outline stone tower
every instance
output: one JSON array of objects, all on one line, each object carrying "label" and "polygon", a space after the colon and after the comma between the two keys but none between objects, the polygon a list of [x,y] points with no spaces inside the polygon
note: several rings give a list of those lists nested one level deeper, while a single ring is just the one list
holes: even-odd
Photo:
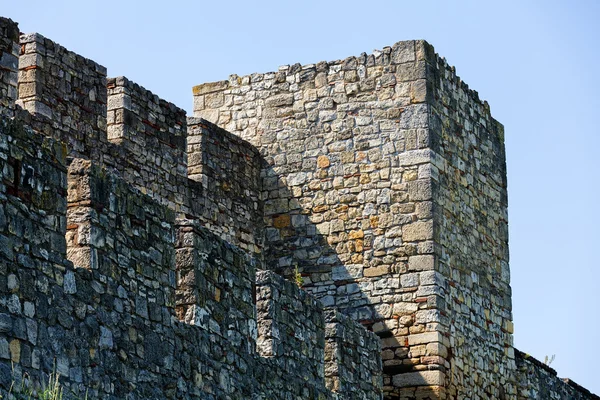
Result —
[{"label": "stone tower", "polygon": [[374,331],[381,339],[386,398],[515,398],[516,390],[514,379],[515,361],[512,340],[511,290],[509,283],[506,175],[503,126],[491,117],[489,108],[424,41],[405,41],[376,52],[333,62],[281,67],[278,72],[239,77],[234,75],[228,80],[194,87],[194,115],[211,121],[255,145],[265,160],[262,171],[265,239],[263,257],[266,267],[288,276],[298,269],[304,278],[304,287],[325,305],[337,307]]},{"label": "stone tower", "polygon": [[281,67],[278,72],[232,78],[194,87],[195,118],[187,118],[184,111],[124,77],[108,78],[106,68],[38,34],[20,34],[16,22],[0,17],[0,398],[28,397],[56,378],[66,397],[114,399],[290,400],[473,399],[507,399],[600,400],[572,381],[558,379],[555,370],[512,347],[511,297],[508,266],[506,173],[502,126],[492,118],[488,107],[424,41],[401,42],[388,49],[339,61]]}]

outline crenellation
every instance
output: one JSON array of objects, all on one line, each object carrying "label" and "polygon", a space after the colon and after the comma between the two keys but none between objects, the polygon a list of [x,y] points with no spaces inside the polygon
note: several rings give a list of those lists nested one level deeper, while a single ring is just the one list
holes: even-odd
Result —
[{"label": "crenellation", "polygon": [[15,102],[17,98],[17,86],[18,76],[19,34],[18,25],[10,19],[0,18],[0,98],[2,99],[0,103],[0,115],[13,116]]},{"label": "crenellation", "polygon": [[18,104],[32,115],[31,123],[37,130],[68,144],[71,154],[88,158],[96,151],[99,142],[106,141],[106,105],[107,101],[106,80],[106,69],[98,64],[64,48],[39,34],[21,35],[20,44],[18,91]]},{"label": "crenellation", "polygon": [[205,120],[197,118],[188,118],[187,154],[188,158],[188,176],[190,180],[201,183],[204,190],[204,203],[199,217],[209,229],[220,234],[225,239],[254,254],[262,252],[262,211],[263,207],[260,190],[260,172],[262,161],[259,152],[246,142],[213,124]]},{"label": "crenellation", "polygon": [[[300,289],[293,283],[284,279],[270,271],[260,271],[257,273],[256,290],[258,333],[257,344],[259,354],[265,357],[274,357],[285,359],[284,366],[289,373],[293,369],[300,369],[311,380],[322,379],[324,372],[325,320],[322,305],[315,299]],[[300,354],[304,355],[303,364],[297,362]]]},{"label": "crenellation", "polygon": [[185,220],[177,220],[176,258],[177,278],[176,312],[179,319],[188,323],[199,326],[215,335],[223,337],[235,346],[249,354],[254,354],[256,345],[256,322],[254,293],[256,276],[255,261],[244,252],[224,241],[201,225],[199,221]]},{"label": "crenellation", "polygon": [[[186,150],[186,117],[184,111],[124,77],[108,78],[107,134],[109,140],[131,148],[131,152],[145,155],[140,164],[150,163],[155,165],[158,170],[164,169],[167,176],[172,175],[186,176],[187,155]],[[145,177],[143,181],[149,181],[150,177]]]},{"label": "crenellation", "polygon": [[237,77],[193,87],[195,118],[125,77],[107,79],[105,68],[37,34],[20,35],[16,23],[0,17],[0,395],[13,399],[39,389],[55,371],[67,396],[94,398],[309,399],[408,399],[499,398],[595,399],[599,398],[514,348],[508,246],[506,162],[503,126],[492,118],[488,105],[458,77],[455,70],[424,41],[399,42],[390,47],[337,61],[282,66],[274,72]]},{"label": "crenellation", "polygon": [[381,370],[381,346],[378,337],[374,335],[365,336],[363,328],[355,323],[354,320],[334,309],[326,309],[325,314],[326,327],[325,332],[325,375],[328,388],[343,395],[345,399],[354,396],[364,399],[381,399],[382,377],[375,372]]},{"label": "crenellation", "polygon": [[[336,395],[326,389],[323,374],[323,359],[298,352],[286,357],[264,358],[256,354],[255,344],[258,322],[255,317],[254,282],[255,266],[246,254],[193,221],[175,221],[175,213],[91,160],[77,159],[70,161],[67,175],[66,146],[21,126],[18,121],[3,121],[0,127],[6,143],[1,150],[21,161],[21,175],[8,167],[8,157],[2,157],[3,185],[0,223],[0,265],[6,278],[0,279],[0,320],[3,326],[0,347],[1,388],[4,396],[15,382],[35,390],[52,371],[59,372],[65,392],[96,398],[227,398],[302,396],[332,400]],[[196,319],[180,322],[174,313],[186,291],[182,268],[189,258],[180,252],[192,248],[203,262],[194,263],[197,301],[222,328],[215,330]],[[289,282],[279,282],[286,287],[285,296],[296,308],[296,327],[307,327],[303,306],[319,304]],[[321,374],[310,380],[293,365],[317,366]],[[321,339],[313,354],[324,356],[324,344]],[[87,250],[88,257],[73,257],[73,250]],[[8,190],[8,183],[13,183],[16,174],[19,190]],[[313,334],[322,339],[325,331],[321,325]],[[370,335],[362,329],[357,335]]]}]

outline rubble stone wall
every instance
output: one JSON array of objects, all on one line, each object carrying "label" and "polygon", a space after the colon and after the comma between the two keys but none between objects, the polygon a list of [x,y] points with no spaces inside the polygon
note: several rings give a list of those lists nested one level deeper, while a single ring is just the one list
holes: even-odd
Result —
[{"label": "rubble stone wall", "polygon": [[[21,111],[19,118],[36,130],[67,144],[69,157],[89,159],[110,169],[143,192],[182,215],[189,215],[201,220],[224,239],[255,253],[261,252],[260,228],[262,216],[257,187],[260,161],[256,150],[234,136],[205,121],[201,128],[199,120],[194,120],[189,136],[189,148],[186,116],[184,111],[124,77],[106,79],[106,69],[95,62],[70,51],[39,34],[21,35],[18,84],[18,102],[27,112]],[[191,150],[192,163],[188,164],[188,154]]]},{"label": "rubble stone wall", "polygon": [[[253,346],[263,311],[254,312],[253,281],[254,267],[246,254],[200,227],[190,230],[181,224],[176,232],[175,213],[89,160],[75,159],[66,168],[66,149],[64,145],[21,126],[18,122],[2,120],[2,169],[1,245],[0,314],[0,391],[6,396],[13,386],[13,394],[39,389],[53,371],[58,373],[67,394],[92,398],[200,398],[204,399],[287,398],[349,398],[340,390],[331,392],[326,386],[324,370],[346,368],[327,364],[341,362],[363,366],[358,376],[378,376],[380,365],[374,361],[371,372],[360,358],[365,354],[375,355],[376,339],[360,327],[344,339],[352,344],[365,343],[366,349],[324,362],[324,325],[311,325],[315,319],[325,321],[318,303],[292,284],[276,276],[282,304],[272,302],[271,307],[294,306],[294,329],[314,326],[315,348],[309,354],[303,351],[309,341],[291,338],[299,350],[276,357],[260,357]],[[211,299],[212,307],[204,308],[220,326],[216,330],[199,310],[193,319],[180,321],[175,314],[177,300],[187,298],[182,251],[189,242],[204,260],[194,264],[196,292]],[[368,399],[380,398],[380,390],[370,385],[357,392],[352,384],[352,397]],[[271,319],[275,326],[289,326],[289,316],[276,315]],[[264,293],[265,282],[259,280],[257,292]],[[235,279],[242,280],[242,285],[229,284]],[[188,239],[190,235],[200,235],[202,239]],[[290,342],[290,336],[283,336],[283,342]]]},{"label": "rubble stone wall", "polygon": [[[80,62],[88,72],[94,64],[37,35],[25,35],[24,50],[33,36],[32,54],[44,54],[22,72],[33,71],[34,97],[19,100],[30,112],[2,99],[0,126],[0,369],[0,396],[8,398],[31,395],[42,388],[56,371],[67,398],[150,399],[177,398],[225,399],[346,399],[380,399],[378,341],[373,335],[351,321],[340,322],[348,334],[335,340],[355,351],[325,358],[325,321],[337,328],[338,321],[327,321],[319,303],[294,285],[277,276],[256,282],[256,247],[241,248],[222,239],[223,232],[203,219],[203,205],[229,192],[224,189],[208,196],[202,184],[181,174],[187,170],[184,114],[123,77],[110,81],[109,139],[104,128],[94,131],[106,102],[91,104],[96,81],[89,88],[81,77]],[[200,153],[205,165],[195,164],[207,177],[208,185],[231,183],[231,204],[242,204],[248,196],[248,210],[260,211],[256,186],[259,176],[257,153],[249,145],[203,120],[203,127],[193,134],[206,145]],[[266,358],[256,352],[257,327],[268,325],[260,319],[268,314],[268,324],[289,335],[278,338],[292,352]],[[325,370],[354,371],[347,379],[350,384],[334,388],[326,381]],[[274,292],[279,294],[257,311],[257,293]],[[83,125],[67,120],[71,108],[85,114]],[[122,163],[139,152],[146,152],[145,164]],[[0,18],[2,32],[19,32],[15,23]],[[186,196],[160,198],[172,184]],[[174,179],[157,187],[145,182],[170,176]],[[312,342],[288,332],[306,329]],[[253,243],[254,238],[233,237],[231,241]],[[212,158],[226,148],[230,152],[217,161]],[[241,214],[237,220],[249,226],[248,214]],[[233,168],[237,182],[231,181],[230,163],[239,164]],[[357,380],[367,377],[372,384],[361,386]],[[1,37],[14,43],[16,35]],[[99,68],[100,81],[106,75]],[[46,77],[52,86],[45,88]],[[276,307],[281,313],[268,312]],[[374,360],[362,360],[368,354]]]},{"label": "rubble stone wall", "polygon": [[[304,288],[321,300],[326,307],[336,307],[374,330],[381,337],[385,387],[388,394],[403,386],[443,385],[447,340],[437,329],[443,306],[435,296],[440,275],[435,271],[432,185],[426,50],[425,42],[413,41],[399,43],[374,54],[303,66],[283,66],[277,72],[239,77],[234,75],[229,80],[195,87],[195,114],[215,122],[257,146],[267,163],[262,171],[265,235],[264,266],[291,277],[297,269],[303,276]],[[417,372],[416,380],[406,373]]]},{"label": "rubble stone wall", "polygon": [[[446,357],[447,394],[450,398],[472,396],[483,398],[514,398],[516,391],[514,381],[515,367],[512,337],[513,332],[508,247],[508,225],[506,167],[503,126],[491,117],[489,106],[457,76],[455,70],[433,52],[431,47],[427,46],[427,66],[430,103],[430,140],[433,153],[431,174],[432,180],[436,269],[439,290],[435,298],[443,314],[437,318],[441,324],[437,329],[448,336],[448,342],[439,347],[439,354]],[[422,319],[432,318],[429,314],[423,314]]]},{"label": "rubble stone wall", "polygon": [[[507,240],[506,173],[502,126],[491,117],[488,107],[424,41],[410,41],[344,60],[281,67],[277,72],[238,77],[194,87],[195,118],[124,77],[107,79],[105,68],[37,34],[19,36],[16,23],[0,17],[0,396],[10,398],[32,394],[56,371],[67,397],[148,399],[177,398],[226,399],[405,399],[498,398],[599,399],[594,395],[513,348]],[[303,282],[306,293],[292,282]]]},{"label": "rubble stone wall", "polygon": [[186,115],[184,111],[160,98],[147,90],[123,77],[108,79],[107,126],[107,137],[109,141],[124,147],[127,154],[135,154],[134,163],[127,171],[130,180],[138,187],[158,199],[168,199],[170,204],[183,205],[185,195],[178,186],[185,186],[187,174],[186,127]]},{"label": "rubble stone wall", "polygon": [[549,366],[526,354],[515,349],[515,359],[518,372],[518,379],[517,386],[518,394],[517,399],[522,400],[530,399],[543,400],[598,400],[600,397],[591,393],[587,390],[571,380],[558,378],[556,371]]},{"label": "rubble stone wall", "polygon": [[18,72],[18,55],[20,50],[18,44],[19,31],[17,26],[13,21],[2,18],[0,20],[0,115],[7,115],[11,116],[14,111],[14,104],[17,98]]},{"label": "rubble stone wall", "polygon": [[457,76],[454,70],[425,41],[408,41],[369,54],[318,64],[282,66],[275,72],[237,77],[194,87],[194,114],[216,123],[254,144],[267,162],[262,171],[265,240],[263,260],[266,267],[289,277],[299,271],[304,279],[304,287],[327,307],[336,307],[378,334],[381,338],[385,396],[390,399],[517,398],[518,373],[514,357],[508,249],[506,174],[503,127],[491,117],[489,106]]},{"label": "rubble stone wall", "polygon": [[89,157],[93,153],[100,158],[101,149],[96,144],[106,140],[106,69],[97,63],[70,51],[39,34],[21,35],[20,44],[18,90],[19,105],[29,112],[30,119],[29,123],[38,131],[48,136],[57,138],[68,145],[72,155]]},{"label": "rubble stone wall", "polygon": [[[188,118],[187,152],[188,156],[188,175],[190,180],[200,182],[204,189],[203,202],[200,217],[206,227],[215,232],[219,232],[222,238],[253,254],[262,252],[263,234],[262,226],[263,206],[261,198],[261,187],[260,174],[263,161],[258,151],[249,143],[205,120],[198,118]],[[201,200],[196,198],[196,202]]]}]

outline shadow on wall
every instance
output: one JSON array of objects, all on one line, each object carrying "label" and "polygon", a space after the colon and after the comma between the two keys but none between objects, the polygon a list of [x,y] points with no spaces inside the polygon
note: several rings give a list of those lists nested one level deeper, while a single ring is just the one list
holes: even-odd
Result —
[{"label": "shadow on wall", "polygon": [[[322,213],[314,213],[303,206],[302,202],[310,202],[315,210],[324,210],[328,207],[319,186],[311,193],[304,193],[300,196],[293,193],[301,189],[289,185],[290,177],[282,179],[264,159],[263,184],[265,231],[265,246],[263,258],[266,268],[273,270],[290,280],[301,280],[300,285],[307,291],[320,300],[325,308],[337,308],[361,323],[368,329],[378,320],[377,314],[372,311],[372,306],[363,289],[365,284],[360,282],[363,270],[362,253],[365,246],[363,234],[342,232],[343,226],[339,228],[332,221],[334,214]],[[350,263],[342,261],[338,252],[342,252],[350,257]],[[342,204],[332,204],[332,208],[348,208]],[[297,174],[292,174],[292,179],[300,179]]]},{"label": "shadow on wall", "polygon": [[[354,221],[344,221],[345,225],[339,225],[339,215],[353,215],[352,209],[356,204],[324,192],[327,187],[311,186],[301,171],[287,174],[276,171],[268,159],[263,158],[262,181],[263,189],[265,242],[263,256],[264,267],[277,273],[292,281],[298,281],[302,288],[318,299],[326,309],[337,309],[377,335],[381,341],[383,364],[385,399],[398,399],[405,396],[427,400],[440,400],[442,396],[444,382],[440,380],[440,372],[431,366],[433,370],[416,370],[415,365],[420,363],[421,354],[411,353],[411,346],[422,346],[424,351],[426,341],[431,339],[428,334],[412,336],[409,343],[408,337],[399,335],[399,329],[408,329],[412,322],[412,317],[394,317],[394,306],[390,302],[405,304],[401,294],[391,295],[394,290],[399,290],[401,275],[407,271],[400,269],[396,270],[385,266],[380,270],[363,257],[373,254],[374,236],[369,229],[362,230],[360,225],[353,226]],[[379,276],[370,276],[368,271],[385,271]],[[366,220],[374,224],[378,217],[374,214]],[[320,166],[329,166],[324,158],[320,158]],[[390,319],[395,321],[395,325],[390,325]],[[407,299],[413,294],[406,293]],[[438,332],[430,332],[438,337]],[[385,296],[391,297],[382,301]],[[356,220],[362,219],[357,215]]]}]

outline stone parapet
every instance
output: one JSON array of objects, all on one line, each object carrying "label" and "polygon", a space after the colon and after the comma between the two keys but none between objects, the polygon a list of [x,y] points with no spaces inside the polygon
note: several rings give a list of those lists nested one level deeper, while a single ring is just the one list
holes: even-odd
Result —
[{"label": "stone parapet", "polygon": [[12,116],[14,112],[14,107],[17,96],[18,68],[19,40],[19,32],[18,25],[10,19],[0,17],[0,111],[0,115]]},{"label": "stone parapet", "polygon": [[[318,302],[280,277],[272,277],[269,283],[280,288],[280,297],[268,305],[281,311],[271,315],[274,325],[305,331],[307,337],[283,337],[285,352],[273,357],[263,357],[256,353],[254,345],[259,322],[254,315],[254,266],[243,252],[194,222],[179,221],[176,226],[174,212],[92,161],[74,158],[66,167],[66,146],[20,125],[20,121],[1,118],[0,123],[0,169],[3,175],[0,188],[0,267],[3,277],[0,282],[0,394],[10,398],[38,391],[53,372],[60,375],[59,381],[66,396],[117,399],[177,398],[230,399],[310,398],[328,400],[338,399],[338,393],[326,387],[324,373],[324,342],[323,315]],[[355,372],[377,383],[380,371],[373,369]],[[361,326],[349,327],[367,342],[375,340]],[[175,310],[197,306],[194,312],[180,313],[183,321],[178,320]],[[259,279],[260,293],[267,283]]]},{"label": "stone parapet", "polygon": [[31,113],[30,124],[38,131],[62,141],[67,144],[72,155],[89,159],[91,154],[100,151],[100,143],[106,140],[106,105],[107,101],[106,78],[106,68],[65,48],[36,33],[20,36],[21,53],[19,57],[18,104]]},{"label": "stone parapet", "polygon": [[[129,147],[131,152],[143,156],[138,162],[142,165],[149,163],[154,165],[159,170],[165,170],[160,178],[167,179],[173,175],[187,176],[186,127],[186,115],[184,111],[124,77],[108,78],[107,132],[108,140]],[[149,181],[152,177],[143,177],[144,181]]]},{"label": "stone parapet", "polygon": [[198,118],[188,118],[187,156],[188,160],[188,175],[190,180],[201,183],[204,190],[203,199],[196,199],[192,201],[203,201],[200,218],[209,229],[220,234],[222,238],[253,254],[262,252],[263,240],[262,220],[263,208],[260,177],[262,162],[259,152],[249,143],[205,120]]},{"label": "stone parapet", "polygon": [[533,399],[564,400],[600,400],[599,396],[593,394],[570,379],[562,379],[558,377],[556,371],[546,364],[538,360],[527,354],[515,349],[515,357],[518,375],[517,387],[518,393],[517,398],[520,400]]},{"label": "stone parapet", "polygon": [[221,336],[249,354],[255,353],[256,341],[256,318],[254,293],[255,289],[256,269],[254,260],[238,248],[223,240],[196,221],[190,220],[177,220],[176,263],[178,281],[177,288],[176,310],[179,319],[188,323],[199,326],[215,335]]}]

